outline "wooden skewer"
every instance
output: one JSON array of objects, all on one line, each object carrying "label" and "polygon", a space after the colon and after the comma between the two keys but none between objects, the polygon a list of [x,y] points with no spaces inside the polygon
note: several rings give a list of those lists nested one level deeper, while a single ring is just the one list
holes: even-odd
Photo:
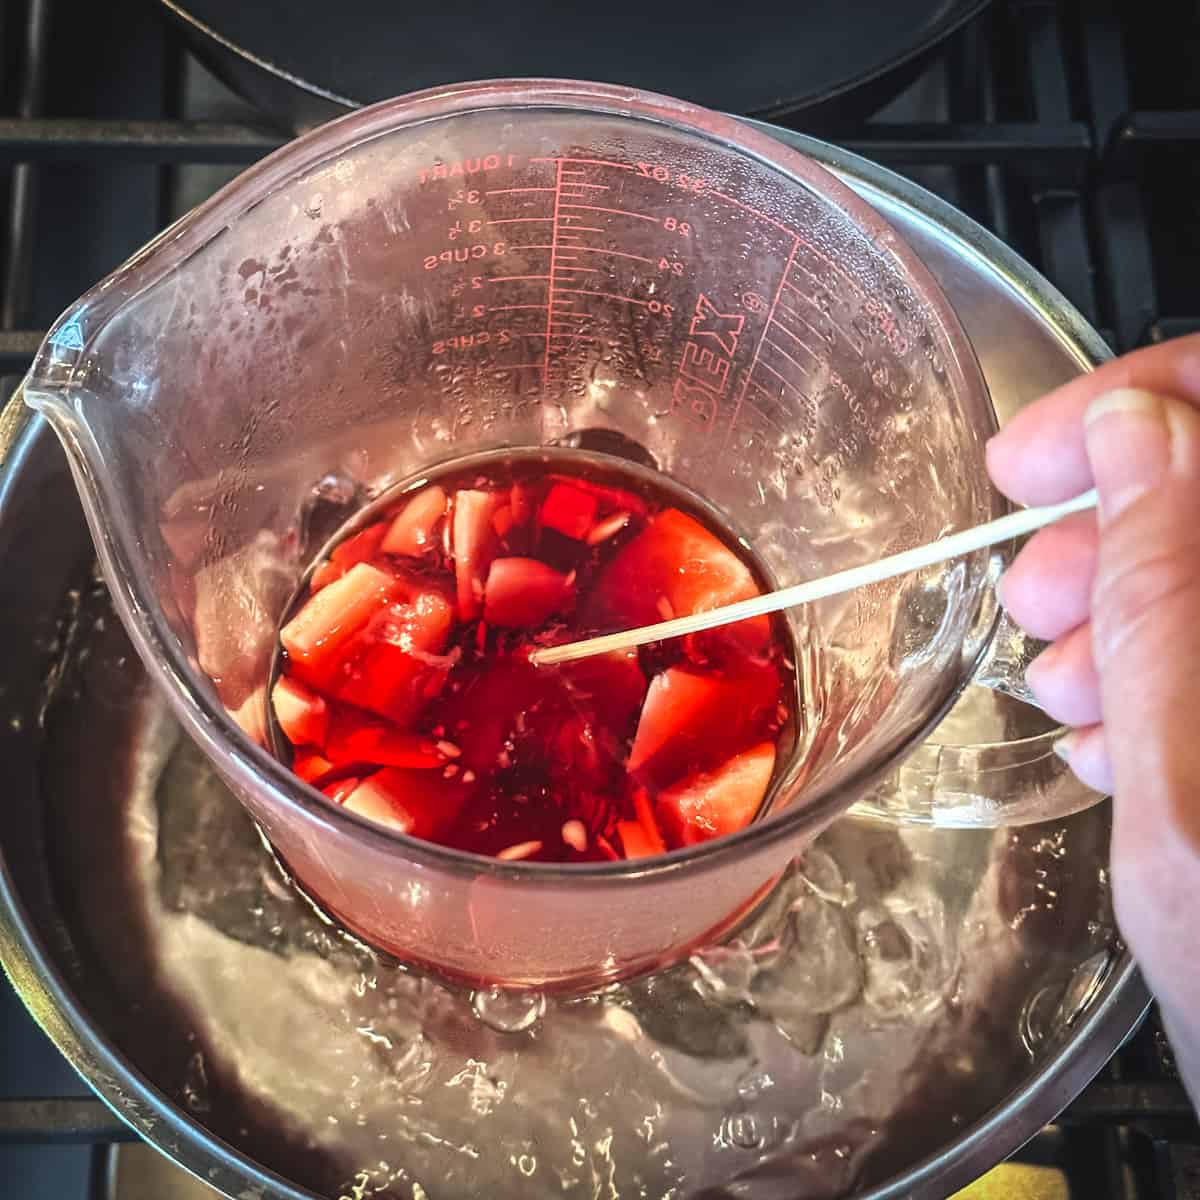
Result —
[{"label": "wooden skewer", "polygon": [[1071,514],[1097,507],[1097,492],[1093,490],[1060,504],[1026,509],[879,560],[733,604],[647,626],[533,651],[531,659],[536,665],[551,665],[694,633],[808,603],[906,573],[1029,533]]}]

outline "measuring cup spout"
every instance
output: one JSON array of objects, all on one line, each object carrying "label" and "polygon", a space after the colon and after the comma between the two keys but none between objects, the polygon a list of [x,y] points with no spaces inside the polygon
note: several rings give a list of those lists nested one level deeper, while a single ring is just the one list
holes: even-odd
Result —
[{"label": "measuring cup spout", "polygon": [[16,397],[48,421],[61,442],[73,459],[72,444],[75,440],[74,431],[79,423],[70,399],[70,392],[66,389],[54,389],[37,386],[27,378],[18,390]]},{"label": "measuring cup spout", "polygon": [[[124,499],[118,494],[129,473],[123,469],[126,452],[121,438],[123,399],[108,385],[102,356],[88,353],[83,333],[87,316],[86,306],[82,301],[59,319],[46,337],[16,395],[50,424],[65,451],[103,565],[117,567],[117,528]],[[126,578],[135,565],[126,562],[122,567]]]},{"label": "measuring cup spout", "polygon": [[[114,603],[139,653],[186,724],[219,757],[229,744],[218,717],[228,714],[255,742],[263,743],[264,690],[277,618],[298,576],[303,497],[327,464],[302,463],[288,476],[289,455],[248,455],[241,424],[259,415],[244,403],[233,373],[224,372],[221,335],[212,318],[186,299],[202,288],[196,269],[172,260],[169,243],[159,242],[64,314],[50,331],[21,387],[21,399],[50,423],[66,453]],[[175,233],[187,237],[187,221]],[[278,476],[280,490],[266,486]]]}]

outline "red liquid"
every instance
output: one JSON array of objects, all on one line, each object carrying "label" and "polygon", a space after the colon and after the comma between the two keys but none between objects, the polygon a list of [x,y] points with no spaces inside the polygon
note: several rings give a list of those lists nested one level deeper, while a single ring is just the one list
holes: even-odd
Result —
[{"label": "red liquid", "polygon": [[651,855],[739,830],[756,816],[776,766],[778,743],[789,731],[796,692],[782,624],[763,617],[695,636],[553,667],[536,667],[527,660],[531,649],[711,608],[761,593],[762,583],[733,542],[640,474],[557,457],[516,457],[478,471],[449,473],[383,508],[318,564],[280,636],[284,651],[271,699],[278,727],[292,748],[292,768],[337,803],[387,826],[458,849],[515,860],[598,861]]}]

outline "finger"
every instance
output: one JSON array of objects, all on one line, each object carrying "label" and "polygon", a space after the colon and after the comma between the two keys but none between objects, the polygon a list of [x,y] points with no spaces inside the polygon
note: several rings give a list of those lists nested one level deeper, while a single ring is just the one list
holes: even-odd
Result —
[{"label": "finger", "polygon": [[1099,682],[1092,651],[1092,633],[1090,624],[1083,624],[1060,638],[1035,659],[1026,670],[1026,681],[1039,703],[1051,717],[1068,725],[1085,726],[1099,722],[1102,717]]},{"label": "finger", "polygon": [[1087,445],[1100,497],[1100,542],[1093,598],[1093,650],[1101,681],[1101,698],[1117,793],[1113,845],[1128,867],[1137,860],[1151,870],[1158,855],[1176,855],[1181,844],[1200,856],[1200,740],[1195,731],[1196,712],[1200,710],[1200,411],[1188,404],[1141,393],[1123,393],[1100,401],[1088,412]]},{"label": "finger", "polygon": [[1111,795],[1114,789],[1113,770],[1107,747],[1106,733],[1103,725],[1096,724],[1072,731],[1057,743],[1055,749],[1065,760],[1073,773],[1086,785],[1103,794]]},{"label": "finger", "polygon": [[996,486],[1014,501],[1029,505],[1062,502],[1092,487],[1092,474],[1084,443],[1083,416],[1089,404],[1104,393],[1123,388],[1143,389],[1200,404],[1200,333],[1123,356],[1069,382],[1022,410],[987,446],[987,467]]},{"label": "finger", "polygon": [[1200,889],[1200,743],[1194,720],[1200,703],[1200,411],[1187,402],[1125,391],[1098,401],[1086,413],[1086,445],[1100,500],[1100,542],[1093,600],[1093,650],[1100,677],[1105,739],[1110,753],[1114,790],[1112,864],[1113,897],[1121,928],[1166,1007],[1195,1015],[1200,973],[1192,968],[1200,958],[1200,927],[1195,918],[1195,898]]},{"label": "finger", "polygon": [[998,590],[1002,604],[1018,624],[1037,639],[1051,640],[1057,638],[1082,624],[1089,615],[1097,560],[1098,532],[1095,513],[1076,514],[1040,531],[1025,546],[1001,579]]}]

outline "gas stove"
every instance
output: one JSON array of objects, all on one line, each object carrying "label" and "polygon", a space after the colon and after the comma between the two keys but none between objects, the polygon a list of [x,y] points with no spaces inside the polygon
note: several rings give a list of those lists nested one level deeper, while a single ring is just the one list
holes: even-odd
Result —
[{"label": "gas stove", "polygon": [[[1048,277],[1118,352],[1200,330],[1195,284],[1200,263],[1200,154],[1185,152],[1200,145],[1200,10],[1185,2],[1162,5],[1151,20],[1106,1],[1000,0],[952,38],[895,100],[871,119],[843,122],[824,112],[819,127],[797,116],[787,124],[890,166],[974,217]],[[0,313],[0,400],[7,400],[50,321],[70,302],[171,221],[289,136],[217,81],[145,2],[120,0],[101,7],[76,0],[4,0],[0,13],[5,70],[0,73],[0,199],[4,213]],[[1200,1132],[1153,1014],[1081,1097],[1009,1162],[966,1190],[977,1200],[1200,1200]],[[213,1193],[142,1144],[95,1099],[30,1018],[6,983],[0,983],[0,1192],[17,1200],[174,1200]]]}]

